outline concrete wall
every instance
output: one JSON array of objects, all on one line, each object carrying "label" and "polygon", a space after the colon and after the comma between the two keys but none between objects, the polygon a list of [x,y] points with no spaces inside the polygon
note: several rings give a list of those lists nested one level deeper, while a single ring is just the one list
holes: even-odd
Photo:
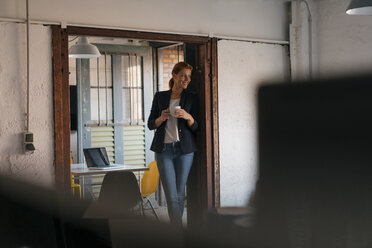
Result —
[{"label": "concrete wall", "polygon": [[344,74],[352,74],[367,71],[371,72],[372,66],[372,16],[351,16],[346,14],[345,11],[350,1],[348,0],[318,0],[317,5],[318,18],[317,21],[317,41],[317,45],[319,50],[318,57],[318,68],[320,76],[330,75],[343,73]]},{"label": "concrete wall", "polygon": [[[190,0],[186,1],[180,0],[104,0],[62,0],[31,0],[30,5],[30,19],[35,20],[43,20],[60,22],[64,21],[68,24],[81,24],[97,26],[109,26],[129,29],[168,32],[202,34],[207,35],[209,34],[259,38],[285,40],[288,32],[288,22],[285,10],[287,7],[286,0],[233,0],[229,1],[223,0]],[[0,0],[0,17],[25,18],[25,0]]]},{"label": "concrete wall", "polygon": [[289,67],[288,46],[223,40],[218,42],[218,87],[219,103],[220,151],[220,172],[221,206],[242,206],[246,205],[255,189],[257,178],[257,151],[256,90],[262,81],[268,81],[279,82],[290,78],[289,71]]},{"label": "concrete wall", "polygon": [[307,4],[301,0],[291,2],[291,13],[290,34],[291,76],[292,80],[310,79],[317,72],[316,63],[317,59],[316,26],[317,15],[316,6],[313,0],[306,0]]},{"label": "concrete wall", "polygon": [[23,149],[23,132],[25,131],[26,95],[26,81],[27,77],[26,56],[26,24],[0,23],[0,100],[0,173],[10,175],[43,185],[48,186],[54,185],[54,170],[53,105],[51,60],[52,56],[51,51],[51,31],[49,27],[38,25],[31,25],[30,49],[30,131],[34,133],[34,144],[37,150],[32,154],[24,154]]}]

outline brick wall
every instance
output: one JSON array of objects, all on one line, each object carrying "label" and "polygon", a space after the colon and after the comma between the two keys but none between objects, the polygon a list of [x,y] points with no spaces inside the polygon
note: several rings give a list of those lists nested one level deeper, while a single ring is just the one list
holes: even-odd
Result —
[{"label": "brick wall", "polygon": [[159,88],[161,90],[168,90],[169,88],[168,84],[172,76],[171,73],[174,65],[180,61],[183,61],[184,59],[183,47],[182,45],[180,46],[176,46],[163,49],[162,50],[162,56],[163,76],[163,82],[158,82],[160,83]]}]

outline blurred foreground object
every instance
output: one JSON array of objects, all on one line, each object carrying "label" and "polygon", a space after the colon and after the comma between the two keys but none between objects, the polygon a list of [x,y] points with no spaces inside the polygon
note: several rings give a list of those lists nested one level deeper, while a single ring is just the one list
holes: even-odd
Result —
[{"label": "blurred foreground object", "polygon": [[372,75],[355,78],[341,78],[299,83],[268,85],[260,88],[258,97],[259,115],[259,180],[257,188],[256,202],[255,229],[256,245],[260,247],[310,247],[324,248],[329,247],[372,247],[372,154],[371,150],[372,134]]}]

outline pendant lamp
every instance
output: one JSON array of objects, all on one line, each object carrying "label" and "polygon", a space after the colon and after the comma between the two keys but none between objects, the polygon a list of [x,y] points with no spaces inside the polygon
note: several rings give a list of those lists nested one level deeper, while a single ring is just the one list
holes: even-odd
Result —
[{"label": "pendant lamp", "polygon": [[372,15],[372,0],[351,0],[351,1],[346,11],[347,14],[352,15]]},{"label": "pendant lamp", "polygon": [[78,39],[77,43],[74,45],[69,49],[69,58],[96,58],[100,56],[102,56],[101,55],[97,47],[89,43],[88,38],[85,36],[80,36]]}]

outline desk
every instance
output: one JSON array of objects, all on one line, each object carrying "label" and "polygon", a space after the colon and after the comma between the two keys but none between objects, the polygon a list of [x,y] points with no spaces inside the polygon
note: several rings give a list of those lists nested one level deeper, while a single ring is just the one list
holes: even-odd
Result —
[{"label": "desk", "polygon": [[129,171],[133,172],[138,171],[146,171],[150,169],[148,167],[134,166],[123,165],[125,166],[123,167],[116,167],[108,169],[102,170],[98,170],[88,169],[85,164],[71,164],[71,173],[73,177],[77,177],[81,176],[90,175],[105,174],[112,171]]},{"label": "desk", "polygon": [[108,169],[102,170],[98,170],[88,169],[85,164],[81,163],[82,164],[71,164],[71,170],[72,178],[75,179],[80,179],[81,176],[82,178],[82,185],[81,183],[83,199],[84,198],[85,192],[85,176],[103,175],[109,172],[116,171],[126,171],[135,172],[146,171],[150,169],[148,167],[136,166],[131,166],[125,165],[120,167],[116,167]]}]

